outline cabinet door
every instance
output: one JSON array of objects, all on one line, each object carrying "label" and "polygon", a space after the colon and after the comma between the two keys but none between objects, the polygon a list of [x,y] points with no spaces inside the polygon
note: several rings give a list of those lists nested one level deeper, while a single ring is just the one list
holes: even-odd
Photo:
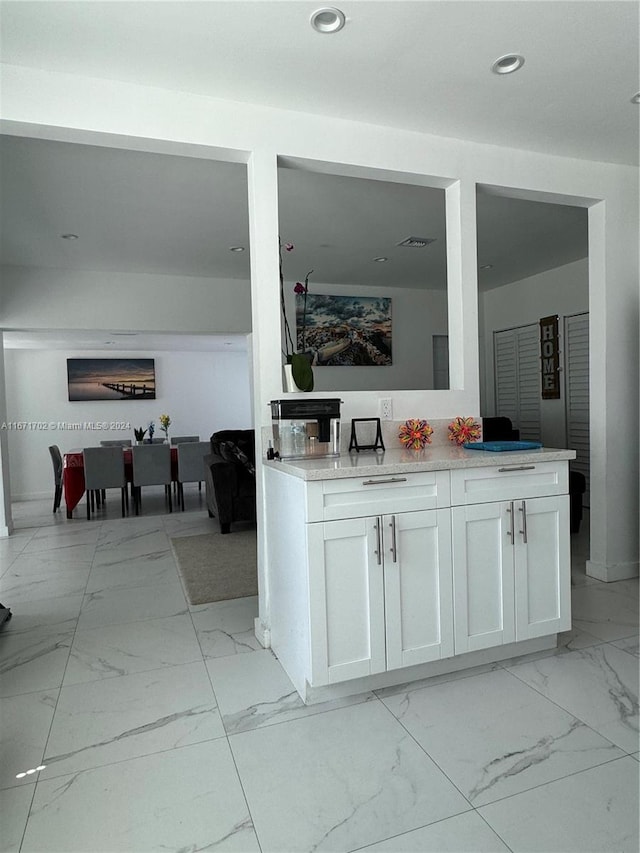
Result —
[{"label": "cabinet door", "polygon": [[456,507],[452,509],[455,650],[456,654],[487,648],[511,642],[515,639],[514,612],[514,549],[512,543],[512,517],[510,501]]},{"label": "cabinet door", "polygon": [[317,523],[308,525],[309,547],[309,558],[311,649],[311,686],[322,685],[385,671],[384,592],[382,553],[376,555],[380,520],[377,516]]},{"label": "cabinet door", "polygon": [[571,627],[570,597],[569,495],[557,497],[539,498],[515,502],[516,531],[515,542],[515,578],[516,640],[526,640],[567,630]]},{"label": "cabinet door", "polygon": [[383,516],[387,657],[387,668],[391,669],[435,660],[453,655],[453,630],[450,523],[449,509],[401,513]]}]

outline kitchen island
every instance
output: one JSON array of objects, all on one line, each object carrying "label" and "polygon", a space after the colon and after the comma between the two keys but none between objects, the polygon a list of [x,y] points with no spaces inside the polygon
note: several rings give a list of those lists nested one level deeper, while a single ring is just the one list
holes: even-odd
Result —
[{"label": "kitchen island", "polygon": [[557,634],[570,628],[570,576],[568,460],[575,458],[575,451],[546,448],[498,453],[443,446],[417,452],[402,450],[344,454],[339,457],[266,462],[265,473],[271,646],[305,702],[313,703],[555,647]]}]

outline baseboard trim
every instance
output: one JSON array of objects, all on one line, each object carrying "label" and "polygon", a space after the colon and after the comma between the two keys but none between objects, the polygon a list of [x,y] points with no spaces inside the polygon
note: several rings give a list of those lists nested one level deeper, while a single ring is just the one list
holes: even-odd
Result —
[{"label": "baseboard trim", "polygon": [[266,649],[271,647],[270,629],[257,617],[254,621],[254,631],[256,638],[262,647]]},{"label": "baseboard trim", "polygon": [[586,560],[586,575],[604,582],[612,582],[634,578],[639,576],[640,562],[634,562],[607,564],[600,563],[590,560]]}]

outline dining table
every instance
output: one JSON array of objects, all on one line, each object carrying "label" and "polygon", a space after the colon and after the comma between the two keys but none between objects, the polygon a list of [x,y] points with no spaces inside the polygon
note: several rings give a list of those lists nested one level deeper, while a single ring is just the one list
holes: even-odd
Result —
[{"label": "dining table", "polygon": [[[84,460],[82,449],[73,449],[63,454],[63,490],[65,501],[67,518],[72,518],[73,511],[85,493]],[[132,455],[132,447],[124,447],[123,451],[125,470],[126,483],[132,483],[133,474]],[[178,446],[171,446],[171,476],[172,482],[177,482],[178,476]]]}]

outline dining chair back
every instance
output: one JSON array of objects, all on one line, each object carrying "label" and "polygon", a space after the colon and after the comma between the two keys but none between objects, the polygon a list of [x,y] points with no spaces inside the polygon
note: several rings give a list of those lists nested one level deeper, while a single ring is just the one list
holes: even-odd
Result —
[{"label": "dining chair back", "polygon": [[151,485],[165,485],[165,495],[168,499],[169,511],[172,512],[171,493],[170,489],[171,479],[171,447],[167,444],[154,444],[137,445],[132,447],[132,479],[135,513],[139,514],[141,502],[141,487]]},{"label": "dining chair back", "polygon": [[205,472],[204,457],[211,452],[210,442],[201,442],[185,442],[177,445],[177,469],[178,489],[181,508],[184,512],[184,495],[183,484],[189,482],[196,482],[201,483],[205,476]]},{"label": "dining chair back", "polygon": [[100,447],[131,447],[133,442],[129,439],[119,439],[117,440],[110,440],[100,441]]},{"label": "dining chair back", "polygon": [[60,505],[62,493],[63,461],[61,452],[58,445],[53,445],[48,448],[50,453],[54,475],[54,493],[53,512],[56,512]]},{"label": "dining chair back", "polygon": [[146,443],[155,444],[164,444],[166,440],[164,438],[158,437],[157,438],[153,438],[149,441]]},{"label": "dining chair back", "polygon": [[200,440],[199,436],[193,435],[189,436],[171,436],[171,445],[175,446],[182,443],[186,443],[199,442]]},{"label": "dining chair back", "polygon": [[127,496],[124,457],[121,446],[112,446],[110,447],[89,447],[83,449],[85,487],[87,495],[87,518],[91,519],[91,493],[96,492],[102,494],[107,488],[121,488],[121,496],[122,516],[124,517]]}]

